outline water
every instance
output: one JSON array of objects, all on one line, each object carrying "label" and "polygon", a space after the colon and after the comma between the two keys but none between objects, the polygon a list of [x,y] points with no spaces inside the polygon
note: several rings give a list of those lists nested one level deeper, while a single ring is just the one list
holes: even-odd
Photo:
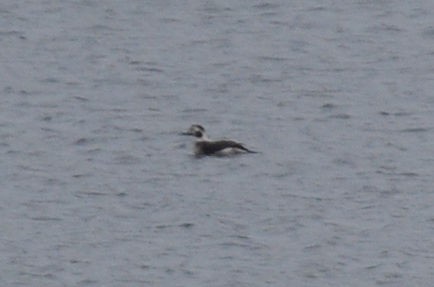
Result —
[{"label": "water", "polygon": [[[0,281],[2,286],[429,286],[434,282],[433,140],[434,40],[433,1],[176,1],[82,1],[2,1],[0,24],[1,93],[0,120],[1,186],[0,199]],[[262,153],[231,158],[193,158],[191,138],[178,136],[193,123],[204,124],[212,138],[231,137]]]}]

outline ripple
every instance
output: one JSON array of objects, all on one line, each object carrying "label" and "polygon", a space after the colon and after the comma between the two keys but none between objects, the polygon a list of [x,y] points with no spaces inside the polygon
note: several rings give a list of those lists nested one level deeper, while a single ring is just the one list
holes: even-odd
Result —
[{"label": "ripple", "polygon": [[340,113],[340,114],[331,115],[327,118],[338,119],[342,119],[344,120],[349,119],[352,117],[348,114],[344,113]]},{"label": "ripple", "polygon": [[429,39],[434,39],[434,27],[430,26],[432,27],[425,28],[422,33],[423,37]]},{"label": "ripple", "polygon": [[76,145],[85,145],[89,143],[91,141],[87,138],[81,138],[77,140],[73,143]]},{"label": "ripple", "polygon": [[420,127],[418,128],[408,128],[400,130],[401,133],[418,133],[427,132],[431,130],[431,128],[426,128]]},{"label": "ripple", "polygon": [[281,6],[279,4],[269,3],[271,2],[266,2],[264,3],[253,5],[253,8],[264,10],[267,9],[277,9]]},{"label": "ripple", "polygon": [[190,229],[190,228],[194,227],[195,224],[190,222],[184,222],[186,223],[174,224],[166,224],[156,225],[155,228],[160,230],[172,228],[177,228],[177,227],[186,229]]},{"label": "ripple", "polygon": [[114,162],[117,164],[137,164],[141,162],[141,159],[137,157],[132,155],[125,154],[123,155],[119,155],[114,158]]},{"label": "ripple", "polygon": [[103,192],[93,191],[81,191],[77,193],[79,196],[82,195],[95,197],[106,196],[110,194],[108,194]]},{"label": "ripple", "polygon": [[208,112],[208,109],[202,108],[187,108],[181,111],[184,113],[204,113]]},{"label": "ripple", "polygon": [[75,96],[72,98],[80,102],[88,102],[89,100],[89,99],[82,96]]},{"label": "ripple", "polygon": [[192,223],[184,223],[177,225],[182,228],[189,229],[194,227],[194,224]]},{"label": "ripple", "polygon": [[288,61],[289,59],[284,57],[272,56],[261,56],[257,58],[262,61],[279,62],[279,63],[282,62]]},{"label": "ripple", "polygon": [[325,103],[327,104],[323,104],[321,107],[321,109],[326,110],[331,110],[336,108],[337,106],[335,104],[331,103]]},{"label": "ripple", "polygon": [[415,177],[419,176],[419,174],[414,172],[404,172],[397,174],[400,176],[411,177]]},{"label": "ripple", "polygon": [[60,221],[63,219],[56,217],[49,217],[42,216],[38,217],[31,217],[32,220],[39,221]]},{"label": "ripple", "polygon": [[78,178],[76,179],[90,177],[93,175],[89,173],[86,174],[73,174],[72,177],[74,178]]}]

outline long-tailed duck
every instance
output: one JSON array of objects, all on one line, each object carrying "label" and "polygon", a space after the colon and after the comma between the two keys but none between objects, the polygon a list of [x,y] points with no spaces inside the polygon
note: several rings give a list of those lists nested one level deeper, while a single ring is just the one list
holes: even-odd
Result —
[{"label": "long-tailed duck", "polygon": [[256,153],[256,152],[246,148],[242,144],[235,141],[229,140],[220,140],[214,141],[210,140],[206,134],[204,127],[200,125],[194,124],[185,132],[181,134],[195,136],[197,139],[194,146],[194,154],[197,156],[205,156],[213,155],[220,156],[231,155],[241,153]]}]

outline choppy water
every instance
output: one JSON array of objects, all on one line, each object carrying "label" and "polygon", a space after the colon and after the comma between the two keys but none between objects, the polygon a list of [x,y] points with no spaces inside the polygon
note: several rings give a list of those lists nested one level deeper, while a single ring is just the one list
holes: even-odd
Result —
[{"label": "choppy water", "polygon": [[[434,94],[434,1],[84,1],[3,1],[0,7],[0,92],[0,181],[0,281],[2,286],[375,286],[431,286],[434,281]],[[231,158],[193,158],[191,152],[192,139],[178,135],[193,123],[204,124],[212,137],[231,137],[262,153]]]}]

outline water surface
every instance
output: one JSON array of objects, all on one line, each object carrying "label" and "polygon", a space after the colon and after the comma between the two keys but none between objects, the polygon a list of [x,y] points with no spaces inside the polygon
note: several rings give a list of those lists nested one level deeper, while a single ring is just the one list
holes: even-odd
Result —
[{"label": "water surface", "polygon": [[[429,1],[309,1],[177,1],[130,1],[4,2],[0,10],[1,76],[0,151],[2,155],[0,205],[0,281],[5,286],[379,286],[431,286],[434,279],[433,144],[434,36],[434,5]],[[192,139],[178,135],[193,123],[204,124],[212,138],[234,138],[262,153],[231,158],[193,158]]]}]

